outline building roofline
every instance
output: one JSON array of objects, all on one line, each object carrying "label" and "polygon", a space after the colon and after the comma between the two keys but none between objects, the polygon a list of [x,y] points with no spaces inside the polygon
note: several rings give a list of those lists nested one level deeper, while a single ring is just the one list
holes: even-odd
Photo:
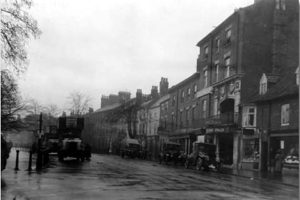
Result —
[{"label": "building roofline", "polygon": [[193,74],[187,78],[175,85],[171,87],[168,91],[171,92],[177,89],[177,88],[182,86],[187,82],[195,78],[200,77],[200,72],[197,72]]}]

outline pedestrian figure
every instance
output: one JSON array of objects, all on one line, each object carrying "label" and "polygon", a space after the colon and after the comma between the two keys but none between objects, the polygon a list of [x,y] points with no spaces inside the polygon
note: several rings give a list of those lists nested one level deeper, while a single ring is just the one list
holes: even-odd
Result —
[{"label": "pedestrian figure", "polygon": [[84,148],[86,160],[90,160],[91,156],[91,146],[87,143],[85,146],[85,150]]},{"label": "pedestrian figure", "polygon": [[275,165],[274,172],[280,174],[282,173],[282,170],[284,157],[283,153],[281,149],[280,149],[278,150],[277,151],[275,157]]}]

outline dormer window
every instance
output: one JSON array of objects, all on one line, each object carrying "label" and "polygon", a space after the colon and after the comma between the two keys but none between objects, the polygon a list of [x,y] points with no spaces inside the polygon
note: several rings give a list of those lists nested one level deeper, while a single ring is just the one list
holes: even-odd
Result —
[{"label": "dormer window", "polygon": [[296,83],[299,87],[299,67],[298,67],[295,72],[296,76]]},{"label": "dormer window", "polygon": [[267,91],[267,78],[265,74],[263,74],[260,80],[260,84],[259,93],[261,95],[265,94]]}]

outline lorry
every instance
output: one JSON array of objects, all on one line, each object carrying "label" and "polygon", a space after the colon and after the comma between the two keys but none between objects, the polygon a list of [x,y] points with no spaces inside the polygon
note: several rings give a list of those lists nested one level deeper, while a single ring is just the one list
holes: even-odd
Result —
[{"label": "lorry", "polygon": [[124,138],[121,142],[120,150],[120,154],[123,159],[126,156],[132,158],[140,157],[140,154],[141,146],[137,139]]},{"label": "lorry", "polygon": [[84,161],[84,160],[86,156],[85,147],[81,138],[81,133],[84,127],[84,118],[82,118],[74,116],[69,116],[65,117],[59,117],[59,124],[57,132],[59,137],[58,150],[58,155],[59,161],[63,161],[66,157],[76,158],[78,160]]},{"label": "lorry", "polygon": [[47,148],[49,153],[58,153],[59,138],[57,130],[57,126],[53,125],[50,126],[46,128],[48,128],[48,129],[45,134],[45,139],[47,143]]}]

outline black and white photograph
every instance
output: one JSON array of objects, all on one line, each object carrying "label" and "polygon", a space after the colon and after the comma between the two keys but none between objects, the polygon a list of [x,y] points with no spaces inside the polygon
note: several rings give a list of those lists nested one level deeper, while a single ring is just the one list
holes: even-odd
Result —
[{"label": "black and white photograph", "polygon": [[1,14],[1,199],[8,200],[211,200],[299,200],[299,0],[89,0],[2,0],[0,4]]}]

